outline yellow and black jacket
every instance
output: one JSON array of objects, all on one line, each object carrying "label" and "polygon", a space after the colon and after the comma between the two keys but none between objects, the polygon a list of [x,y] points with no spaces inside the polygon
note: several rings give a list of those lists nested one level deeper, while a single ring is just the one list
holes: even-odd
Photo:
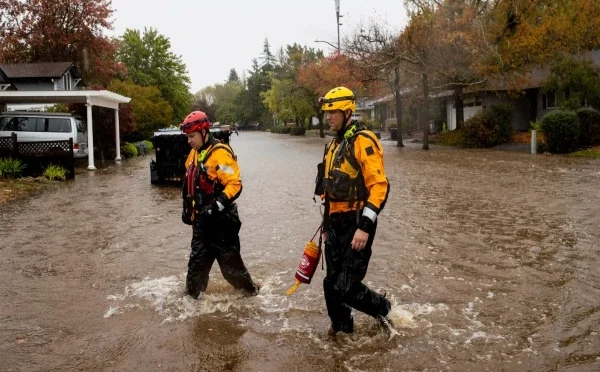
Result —
[{"label": "yellow and black jacket", "polygon": [[189,222],[193,222],[202,206],[209,205],[216,201],[226,208],[238,198],[242,190],[239,167],[235,155],[229,146],[211,138],[207,146],[199,152],[192,149],[186,161],[186,175],[182,190],[182,194],[184,201],[184,223],[187,215]]},{"label": "yellow and black jacket", "polygon": [[389,184],[385,174],[382,147],[375,135],[354,121],[348,127],[343,134],[333,140],[326,146],[323,162],[320,168],[322,186],[319,190],[325,201],[328,214],[363,210],[363,218],[368,217],[371,223],[374,223],[379,213],[385,205],[389,191]]}]

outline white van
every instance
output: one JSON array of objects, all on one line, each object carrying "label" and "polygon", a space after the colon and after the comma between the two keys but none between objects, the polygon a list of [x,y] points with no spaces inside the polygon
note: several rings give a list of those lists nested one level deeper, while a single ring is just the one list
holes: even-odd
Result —
[{"label": "white van", "polygon": [[359,123],[363,122],[363,119],[361,114],[355,112],[351,114],[351,120],[355,120],[359,122]]},{"label": "white van", "polygon": [[88,156],[87,135],[86,126],[82,118],[66,113],[32,112],[23,112],[13,111],[0,114],[0,137],[7,137],[12,135],[12,133],[17,133],[17,142],[28,142],[66,140],[73,137],[73,152],[75,158],[82,158]]}]

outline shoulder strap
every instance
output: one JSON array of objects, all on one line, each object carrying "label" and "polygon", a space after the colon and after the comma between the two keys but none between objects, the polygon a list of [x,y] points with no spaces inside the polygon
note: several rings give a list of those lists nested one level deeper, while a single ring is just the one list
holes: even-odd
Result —
[{"label": "shoulder strap", "polygon": [[325,156],[326,158],[328,151],[329,153],[329,150],[333,144],[335,140],[335,139],[331,140],[325,147],[324,153],[323,155],[323,159],[325,159]]},{"label": "shoulder strap", "polygon": [[366,129],[362,129],[362,130],[356,132],[353,138],[356,138],[357,136],[361,136],[369,139],[375,146],[378,150],[380,150],[380,146],[379,146],[378,142],[374,136],[373,132],[370,131]]},{"label": "shoulder strap", "polygon": [[230,146],[227,145],[222,143],[217,143],[210,148],[209,148],[203,158],[202,163],[204,164],[215,149],[222,148],[224,149],[231,154],[231,156],[235,159],[236,157],[233,151]]},{"label": "shoulder strap", "polygon": [[356,140],[359,136],[364,137],[369,139],[378,150],[380,150],[380,147],[373,133],[363,127],[354,133],[351,137],[347,139],[348,143],[352,150],[348,159],[352,166],[360,171],[360,166],[354,155],[354,145]]}]

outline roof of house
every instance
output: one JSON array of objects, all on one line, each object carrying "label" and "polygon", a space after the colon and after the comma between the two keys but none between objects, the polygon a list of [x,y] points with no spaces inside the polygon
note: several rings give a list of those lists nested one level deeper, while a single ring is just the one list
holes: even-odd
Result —
[{"label": "roof of house", "polygon": [[[509,90],[511,87],[511,83],[516,81],[521,83],[518,85],[520,89],[525,89],[540,88],[544,86],[546,82],[550,77],[551,71],[551,67],[550,63],[545,65],[531,68],[524,73],[511,73],[509,77],[505,75],[490,80],[485,87],[488,90]],[[573,57],[576,60],[587,60],[595,65],[600,67],[600,48],[577,55]],[[478,90],[476,87],[474,90]]]},{"label": "roof of house", "polygon": [[69,70],[74,69],[74,77],[79,78],[79,73],[72,62],[47,62],[45,63],[35,63],[13,64],[0,64],[0,69],[5,74],[8,79],[37,78],[61,78]]}]

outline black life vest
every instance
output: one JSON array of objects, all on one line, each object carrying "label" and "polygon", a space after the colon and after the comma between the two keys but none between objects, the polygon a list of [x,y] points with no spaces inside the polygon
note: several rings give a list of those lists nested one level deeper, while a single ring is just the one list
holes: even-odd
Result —
[{"label": "black life vest", "polygon": [[358,136],[364,136],[372,140],[374,139],[365,128],[354,126],[349,129],[341,141],[335,139],[326,146],[324,160],[323,189],[328,200],[334,202],[347,201],[351,206],[357,201],[365,202],[368,197],[368,193],[360,165],[355,156],[355,149],[354,144]]}]

